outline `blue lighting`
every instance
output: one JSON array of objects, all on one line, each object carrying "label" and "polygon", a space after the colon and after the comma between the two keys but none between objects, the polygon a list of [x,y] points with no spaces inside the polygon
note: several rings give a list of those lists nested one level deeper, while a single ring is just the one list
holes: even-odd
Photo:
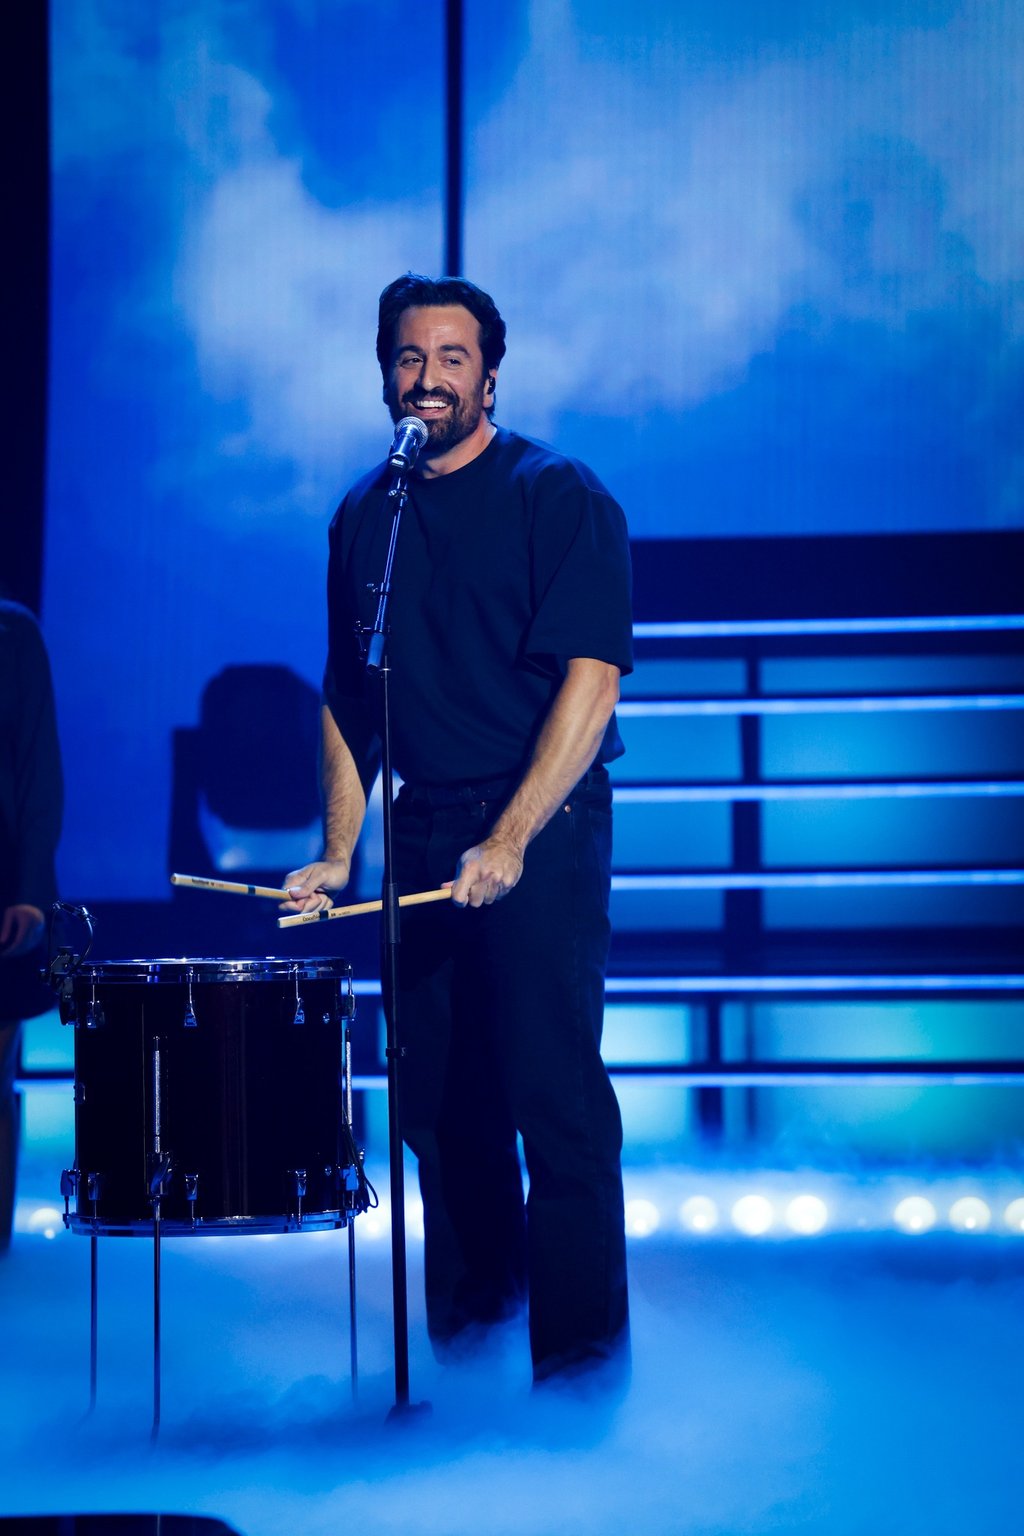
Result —
[{"label": "blue lighting", "polygon": [[[916,974],[881,973],[874,974],[754,975],[731,976],[721,973],[699,975],[670,975],[655,977],[612,976],[607,978],[605,990],[608,995],[653,996],[758,993],[768,994],[865,993],[1019,992],[1024,990],[1024,973]],[[379,980],[368,979],[353,981],[353,992],[358,997],[380,998],[381,988]]]},{"label": "blue lighting", "polygon": [[[614,1082],[642,1080],[644,1085],[692,1089],[701,1088],[744,1088],[877,1086],[882,1082],[903,1087],[928,1088],[937,1086],[1012,1087],[1020,1090],[1024,1073],[984,1069],[922,1072],[909,1067],[877,1072],[866,1066],[861,1070],[831,1072],[827,1068],[770,1072],[753,1069],[740,1072],[710,1069],[668,1068],[639,1072],[629,1071],[608,1063],[609,1075]],[[386,1074],[354,1075],[353,1091],[386,1091]]]},{"label": "blue lighting", "polygon": [[664,717],[706,715],[792,715],[796,714],[998,710],[1024,710],[1024,694],[964,694],[953,695],[787,698],[682,699],[620,702],[616,712],[622,717]]},{"label": "blue lighting", "polygon": [[608,977],[606,984],[607,994],[652,995],[751,993],[779,994],[788,993],[882,992],[1012,992],[1024,990],[1024,974],[889,974],[760,975],[730,976],[721,974],[650,977]]},{"label": "blue lighting", "polygon": [[772,784],[614,787],[613,796],[617,804],[666,804],[684,802],[722,801],[884,799],[968,797],[1024,797],[1024,782],[992,781],[947,782]]},{"label": "blue lighting", "polygon": [[859,887],[1014,886],[1024,884],[1024,869],[919,869],[913,870],[858,871],[809,871],[802,873],[775,873],[755,872],[696,874],[621,874],[612,876],[612,891],[659,891],[749,889],[797,889]]},{"label": "blue lighting", "polygon": [[1024,615],[963,615],[915,617],[694,622],[647,622],[634,625],[634,636],[639,639],[660,639],[747,636],[786,636],[840,634],[860,635],[869,634],[932,633],[1024,630]]}]

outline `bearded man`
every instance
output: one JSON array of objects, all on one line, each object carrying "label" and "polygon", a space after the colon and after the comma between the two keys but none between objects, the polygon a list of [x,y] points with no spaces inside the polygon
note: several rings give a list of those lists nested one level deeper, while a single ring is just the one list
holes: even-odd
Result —
[{"label": "bearded man", "polygon": [[[402,1132],[418,1161],[424,1212],[428,1330],[439,1356],[460,1353],[528,1304],[534,1381],[622,1383],[629,1362],[619,1109],[600,1055],[611,860],[611,792],[606,765],[623,751],[614,716],[620,675],[632,667],[629,556],[624,514],[591,470],[493,422],[506,327],[492,299],[467,280],[404,275],[380,295],[377,353],[392,419],[415,415],[429,433],[411,478],[395,556],[388,633],[393,762],[403,782],[395,808],[395,876],[403,893],[452,883],[452,901],[414,909],[403,924],[399,956]],[[321,771],[325,826],[323,859],[287,875],[291,911],[322,910],[344,886],[379,758],[379,723],[357,640],[358,626],[372,627],[391,523],[387,499],[392,473],[385,462],[357,482],[330,525],[329,648],[323,691]],[[525,1202],[516,1134],[521,1138],[530,1183]]]}]

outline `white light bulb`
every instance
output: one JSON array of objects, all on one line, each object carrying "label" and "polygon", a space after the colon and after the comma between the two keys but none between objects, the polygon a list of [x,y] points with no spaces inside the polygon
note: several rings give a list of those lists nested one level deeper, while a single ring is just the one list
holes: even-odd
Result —
[{"label": "white light bulb", "polygon": [[57,1209],[47,1206],[40,1206],[30,1215],[28,1223],[28,1231],[52,1240],[56,1235],[62,1224],[62,1215]]},{"label": "white light bulb", "polygon": [[660,1214],[657,1207],[649,1200],[638,1198],[625,1202],[625,1227],[628,1235],[642,1238],[650,1235],[660,1226]]},{"label": "white light bulb", "polygon": [[1024,1198],[1016,1198],[1008,1204],[1004,1213],[1004,1221],[1011,1230],[1018,1233],[1024,1233]]},{"label": "white light bulb", "polygon": [[937,1221],[937,1212],[932,1202],[922,1196],[908,1196],[898,1203],[893,1213],[896,1224],[904,1231],[910,1234],[917,1234],[929,1230]]},{"label": "white light bulb", "polygon": [[719,1223],[719,1213],[715,1202],[705,1196],[692,1196],[683,1202],[679,1209],[679,1217],[681,1224],[693,1232],[705,1233],[714,1229]]},{"label": "white light bulb", "polygon": [[752,1194],[740,1198],[733,1206],[731,1214],[733,1222],[737,1229],[746,1235],[755,1236],[762,1235],[772,1226],[774,1219],[774,1212],[771,1202],[764,1196]]},{"label": "white light bulb", "polygon": [[950,1223],[956,1230],[966,1232],[987,1230],[991,1221],[991,1212],[989,1206],[980,1198],[969,1196],[957,1200],[950,1209],[949,1216]]},{"label": "white light bulb", "polygon": [[828,1220],[828,1210],[824,1201],[818,1196],[811,1194],[802,1194],[790,1201],[785,1212],[785,1219],[788,1226],[795,1232],[802,1235],[813,1235],[822,1231]]}]

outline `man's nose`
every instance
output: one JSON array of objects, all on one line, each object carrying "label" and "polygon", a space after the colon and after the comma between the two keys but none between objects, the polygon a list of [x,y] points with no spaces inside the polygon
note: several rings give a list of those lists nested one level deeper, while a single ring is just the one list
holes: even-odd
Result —
[{"label": "man's nose", "polygon": [[417,382],[425,394],[440,382],[440,373],[436,360],[426,357],[422,361]]}]

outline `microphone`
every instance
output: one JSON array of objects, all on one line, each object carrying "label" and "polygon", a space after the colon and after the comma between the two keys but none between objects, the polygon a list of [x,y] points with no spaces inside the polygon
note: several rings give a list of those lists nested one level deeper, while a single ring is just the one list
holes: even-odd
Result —
[{"label": "microphone", "polygon": [[388,463],[392,469],[405,472],[411,469],[419,452],[429,437],[428,427],[416,416],[405,416],[396,426],[394,437],[388,456]]}]

